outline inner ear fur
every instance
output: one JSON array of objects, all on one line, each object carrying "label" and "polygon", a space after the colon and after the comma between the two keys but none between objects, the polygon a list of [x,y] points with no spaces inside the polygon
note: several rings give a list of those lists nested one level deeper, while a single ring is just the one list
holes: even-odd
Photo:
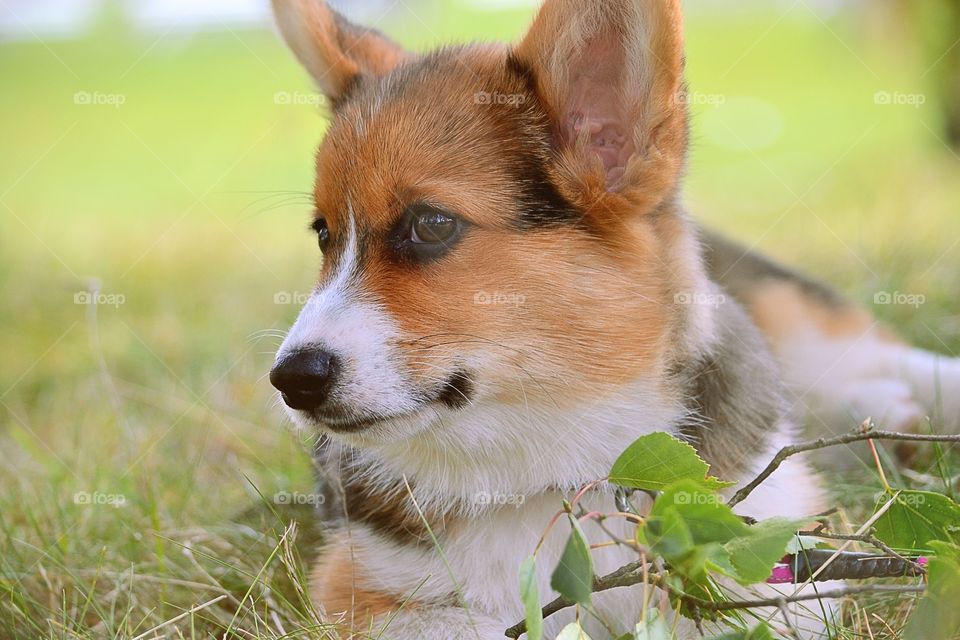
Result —
[{"label": "inner ear fur", "polygon": [[538,94],[550,114],[559,175],[586,201],[594,202],[614,193],[628,199],[636,209],[653,210],[676,189],[685,164],[687,141],[687,115],[683,77],[684,65],[681,0],[546,0],[525,37],[514,49],[513,55],[533,73]]}]

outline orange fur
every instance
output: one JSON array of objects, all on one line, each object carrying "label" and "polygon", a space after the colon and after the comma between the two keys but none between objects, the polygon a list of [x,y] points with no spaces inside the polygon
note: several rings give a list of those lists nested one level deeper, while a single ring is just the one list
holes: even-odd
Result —
[{"label": "orange fur", "polygon": [[401,608],[416,608],[417,604],[400,597],[382,592],[373,585],[374,580],[355,564],[353,549],[347,541],[332,544],[326,548],[323,555],[313,568],[311,579],[313,601],[320,610],[333,619],[343,615],[345,625],[354,632],[370,628],[373,621]]},{"label": "orange fur", "polygon": [[747,299],[748,308],[754,321],[774,344],[810,331],[828,338],[859,337],[868,333],[885,342],[901,342],[892,332],[877,323],[870,313],[852,305],[833,305],[819,302],[816,298],[805,293],[797,284],[787,281],[773,281],[757,288]]},{"label": "orange fur", "polygon": [[375,31],[357,27],[347,22],[324,3],[316,0],[274,0],[273,4],[278,23],[291,48],[324,92],[335,102],[346,93],[358,76],[365,74],[380,75],[396,67],[407,56],[404,51]]}]

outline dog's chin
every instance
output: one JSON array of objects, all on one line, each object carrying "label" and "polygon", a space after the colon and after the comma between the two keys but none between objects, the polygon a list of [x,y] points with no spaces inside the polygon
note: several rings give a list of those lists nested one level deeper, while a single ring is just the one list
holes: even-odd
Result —
[{"label": "dog's chin", "polygon": [[441,408],[434,403],[428,403],[410,411],[390,415],[338,416],[325,415],[320,412],[287,409],[298,428],[322,432],[355,446],[373,446],[403,440],[429,429],[441,422]]}]

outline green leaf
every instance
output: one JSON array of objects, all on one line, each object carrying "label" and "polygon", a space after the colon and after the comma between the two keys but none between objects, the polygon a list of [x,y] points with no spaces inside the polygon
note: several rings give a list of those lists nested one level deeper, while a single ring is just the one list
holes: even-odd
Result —
[{"label": "green leaf", "polygon": [[650,609],[645,616],[643,621],[637,624],[635,632],[632,636],[627,636],[634,640],[673,640],[673,635],[667,622],[657,609]]},{"label": "green leaf", "polygon": [[788,545],[795,536],[797,530],[802,526],[800,522],[776,518],[761,522],[749,528],[749,534],[733,539],[725,545],[730,555],[730,561],[736,571],[736,579],[743,585],[762,583],[771,575],[773,566],[786,555]]},{"label": "green leaf", "polygon": [[911,617],[903,634],[903,638],[922,638],[926,640],[951,640],[960,637],[960,609],[957,605],[960,601],[960,547],[942,542],[934,542],[930,545],[936,556],[930,559],[928,566],[929,580],[927,593],[921,601],[916,611]]},{"label": "green leaf", "polygon": [[693,447],[664,432],[657,432],[640,438],[632,444],[622,453],[614,464],[610,476],[610,481],[616,484],[637,489],[659,491],[678,481],[685,480],[692,480],[709,489],[717,489],[729,486],[735,483],[726,483],[708,475],[709,465],[701,459]]},{"label": "green leaf", "polygon": [[574,622],[566,626],[557,637],[556,640],[591,640],[590,638],[578,623]]},{"label": "green leaf", "polygon": [[529,640],[541,640],[543,631],[543,619],[536,578],[535,559],[532,555],[522,563],[519,570],[519,581],[521,598],[525,608],[526,636]]},{"label": "green leaf", "polygon": [[676,508],[665,508],[649,512],[642,530],[642,543],[649,545],[655,554],[662,556],[668,560],[675,560],[684,556],[694,549],[695,545],[692,534],[681,514]]},{"label": "green leaf", "polygon": [[811,536],[798,536],[794,535],[791,539],[787,546],[786,551],[787,554],[796,554],[802,551],[807,550],[821,548],[826,546],[822,540]]},{"label": "green leaf", "polygon": [[551,587],[561,595],[580,604],[589,604],[592,595],[593,573],[592,559],[586,538],[576,519],[570,517],[572,530],[558,564],[551,577]]},{"label": "green leaf", "polygon": [[[929,550],[931,541],[958,542],[960,538],[960,506],[946,496],[937,493],[922,491],[900,491],[896,498],[896,502],[875,523],[876,537],[895,549],[906,550]],[[884,494],[878,500],[877,511],[888,503],[892,498]]]},{"label": "green leaf", "polygon": [[722,545],[736,538],[750,535],[749,527],[726,505],[718,494],[704,488],[696,482],[687,480],[671,485],[656,499],[643,527],[641,535],[644,542],[650,546],[652,551],[669,562],[676,573],[695,584],[705,588],[708,570],[712,569],[734,574],[727,550]]},{"label": "green leaf", "polygon": [[730,632],[714,638],[711,640],[776,640],[767,623],[761,623],[760,625],[751,630]]},{"label": "green leaf", "polygon": [[747,524],[728,507],[720,495],[697,482],[687,480],[678,482],[666,488],[656,500],[648,516],[648,520],[674,512],[681,518],[689,531],[692,542],[697,545],[715,542],[724,543],[736,537],[748,535],[750,530]]}]

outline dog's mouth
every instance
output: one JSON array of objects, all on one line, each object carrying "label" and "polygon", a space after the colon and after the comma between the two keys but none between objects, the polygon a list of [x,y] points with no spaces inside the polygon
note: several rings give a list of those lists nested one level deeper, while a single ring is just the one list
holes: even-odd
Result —
[{"label": "dog's mouth", "polygon": [[316,423],[336,433],[348,434],[361,432],[380,426],[401,421],[415,421],[429,411],[436,411],[438,406],[454,410],[463,408],[472,402],[475,387],[469,374],[462,370],[454,373],[434,392],[426,395],[415,407],[409,410],[395,413],[374,413],[358,411],[348,406],[338,407],[328,407],[305,411]]},{"label": "dog's mouth", "polygon": [[362,432],[383,425],[405,419],[414,419],[424,412],[427,407],[423,406],[406,412],[390,414],[381,414],[358,416],[340,413],[334,413],[327,411],[314,411],[308,412],[313,420],[332,432],[346,434]]}]

